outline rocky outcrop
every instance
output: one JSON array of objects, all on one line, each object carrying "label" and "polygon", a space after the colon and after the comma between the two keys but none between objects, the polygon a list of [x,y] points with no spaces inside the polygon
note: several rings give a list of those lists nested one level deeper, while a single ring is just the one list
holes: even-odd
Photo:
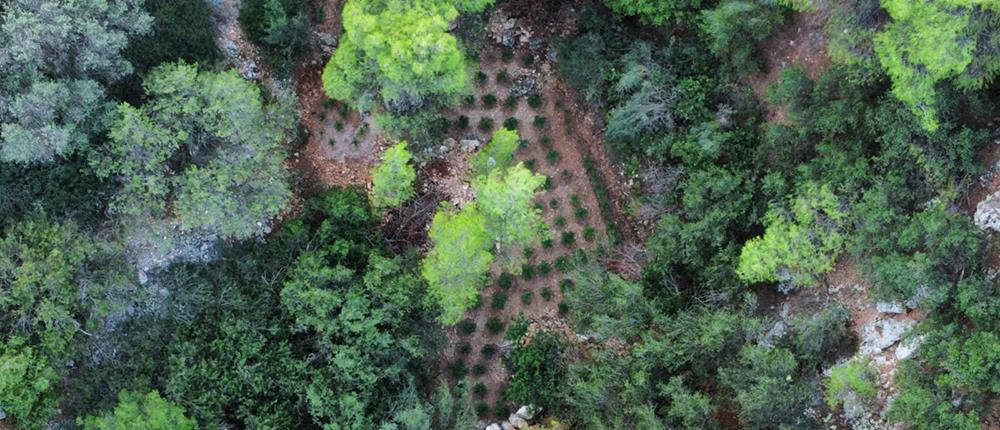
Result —
[{"label": "rocky outcrop", "polygon": [[517,411],[509,415],[506,421],[492,423],[485,426],[485,430],[520,430],[529,428],[531,420],[536,416],[540,409],[532,405],[525,405],[520,407]]},{"label": "rocky outcrop", "polygon": [[1000,231],[1000,191],[992,194],[982,201],[978,203],[974,217],[975,224],[980,228],[985,230],[988,229],[995,231]]}]

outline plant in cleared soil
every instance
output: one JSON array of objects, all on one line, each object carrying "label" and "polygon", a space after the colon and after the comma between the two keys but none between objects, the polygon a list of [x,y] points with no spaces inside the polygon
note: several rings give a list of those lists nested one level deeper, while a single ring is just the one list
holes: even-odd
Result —
[{"label": "plant in cleared soil", "polygon": [[547,302],[551,300],[552,296],[552,292],[550,288],[546,287],[541,290],[540,295],[543,300]]},{"label": "plant in cleared soil", "polygon": [[491,131],[494,127],[494,122],[492,118],[484,117],[479,120],[478,126],[477,126],[480,131],[486,132]]},{"label": "plant in cleared soil", "polygon": [[515,96],[511,95],[512,96],[508,96],[505,100],[505,107],[510,108],[516,108],[519,102],[519,98]]},{"label": "plant in cleared soil", "polygon": [[487,388],[484,384],[480,382],[473,386],[472,390],[474,395],[479,398],[481,398],[485,396],[487,392]]},{"label": "plant in cleared soil", "polygon": [[499,83],[507,83],[509,80],[509,75],[507,71],[508,70],[503,69],[499,71],[498,71],[496,75],[496,82]]},{"label": "plant in cleared soil", "polygon": [[505,307],[507,300],[507,294],[501,291],[496,293],[492,297],[491,304],[491,308],[495,310],[501,310]]},{"label": "plant in cleared soil", "polygon": [[508,62],[514,59],[514,51],[510,48],[504,48],[502,52],[502,53],[501,57],[504,62]]},{"label": "plant in cleared soil", "polygon": [[467,95],[463,97],[463,104],[470,107],[474,105],[475,103],[475,97],[472,95]]},{"label": "plant in cleared soil", "polygon": [[531,304],[533,300],[533,293],[530,291],[526,291],[521,294],[520,299],[521,299],[521,303],[526,306]]},{"label": "plant in cleared soil", "polygon": [[498,285],[501,289],[506,290],[512,287],[515,279],[513,275],[507,272],[504,272],[499,275],[498,280]]},{"label": "plant in cleared soil", "polygon": [[487,321],[486,326],[488,332],[494,335],[499,333],[503,330],[504,326],[503,322],[497,317],[492,317]]},{"label": "plant in cleared soil", "polygon": [[549,206],[552,208],[557,208],[559,205],[559,200],[555,198],[552,198],[549,203]]},{"label": "plant in cleared soil", "polygon": [[486,373],[486,368],[485,364],[481,363],[478,363],[473,366],[472,370],[472,374],[475,376],[480,376]]},{"label": "plant in cleared soil", "polygon": [[487,94],[483,96],[482,101],[484,106],[491,109],[495,107],[497,103],[497,99],[495,95],[493,94]]},{"label": "plant in cleared soil", "polygon": [[558,227],[564,227],[567,223],[566,218],[562,216],[557,216],[554,220],[555,225]]},{"label": "plant in cleared soil", "polygon": [[521,277],[527,281],[531,280],[534,276],[534,268],[531,264],[522,264],[521,271]]},{"label": "plant in cleared soil", "polygon": [[562,272],[566,272],[569,271],[570,267],[569,259],[565,256],[560,256],[556,258],[554,265],[556,269]]},{"label": "plant in cleared soil", "polygon": [[551,178],[551,177],[546,176],[544,184],[543,182],[543,189],[547,191],[552,189],[553,185],[553,182]]},{"label": "plant in cleared soil", "polygon": [[524,162],[524,166],[530,170],[534,170],[536,166],[537,162],[535,159],[529,159],[525,161]]},{"label": "plant in cleared soil", "polygon": [[569,308],[568,304],[562,302],[558,304],[558,313],[561,315],[565,315],[569,312]]},{"label": "plant in cleared soil", "polygon": [[549,164],[554,164],[558,162],[560,160],[561,156],[559,152],[555,150],[549,150],[546,154],[546,160],[547,160]]},{"label": "plant in cleared soil", "polygon": [[511,323],[505,336],[506,340],[513,342],[519,341],[527,332],[530,324],[530,321],[523,317],[523,315],[514,319]]},{"label": "plant in cleared soil", "polygon": [[519,124],[519,122],[516,118],[512,117],[508,117],[503,123],[503,127],[509,130],[516,130]]},{"label": "plant in cleared soil", "polygon": [[551,264],[548,262],[542,262],[537,266],[537,270],[540,276],[544,276],[548,275],[551,271]]},{"label": "plant in cleared soil", "polygon": [[591,226],[590,227],[589,225],[584,228],[583,233],[583,237],[586,241],[591,242],[595,239],[596,234],[596,230]]},{"label": "plant in cleared soil", "polygon": [[337,132],[338,132],[342,131],[344,127],[342,122],[338,121],[334,123],[334,127]]},{"label": "plant in cleared soil", "polygon": [[467,375],[468,371],[464,362],[462,361],[456,361],[449,366],[449,373],[453,379],[461,379]]},{"label": "plant in cleared soil", "polygon": [[532,124],[537,128],[544,128],[546,124],[547,119],[543,116],[541,116],[536,115],[533,119]]},{"label": "plant in cleared soil", "polygon": [[534,254],[534,249],[529,247],[527,247],[523,249],[523,255],[525,259],[530,259]]},{"label": "plant in cleared soil", "polygon": [[553,247],[554,242],[552,238],[546,238],[541,241],[542,248],[549,249]]},{"label": "plant in cleared soil", "polygon": [[490,359],[495,355],[497,351],[497,347],[493,344],[486,344],[482,347],[480,352],[484,359]]},{"label": "plant in cleared soil", "polygon": [[485,417],[489,410],[489,408],[487,404],[483,402],[477,402],[474,407],[476,415],[479,417]]},{"label": "plant in cleared soil", "polygon": [[564,293],[570,289],[574,287],[574,282],[570,279],[563,279],[562,281],[561,279],[559,286],[560,286],[560,290]]},{"label": "plant in cleared soil", "polygon": [[474,321],[467,319],[459,322],[459,332],[464,335],[470,335],[474,333],[476,329],[476,325]]},{"label": "plant in cleared soil", "polygon": [[542,106],[542,100],[540,95],[536,94],[532,94],[527,98],[528,103],[531,108],[536,109]]},{"label": "plant in cleared soil", "polygon": [[574,210],[574,216],[578,219],[582,219],[580,220],[587,218],[589,212],[586,208],[580,207],[579,207]]},{"label": "plant in cleared soil", "polygon": [[561,242],[563,246],[572,246],[575,242],[575,233],[571,231],[566,231],[561,234]]},{"label": "plant in cleared soil", "polygon": [[459,346],[457,350],[458,353],[462,355],[466,355],[470,353],[471,351],[471,344],[467,342],[462,342]]},{"label": "plant in cleared soil", "polygon": [[463,130],[467,129],[470,123],[470,121],[468,117],[464,115],[461,115],[456,122],[456,126],[459,130]]},{"label": "plant in cleared soil", "polygon": [[579,196],[580,195],[574,194],[570,197],[571,205],[575,207],[580,207],[581,205],[581,200]]},{"label": "plant in cleared soil", "polygon": [[486,83],[488,79],[488,77],[484,72],[480,71],[479,70],[476,74],[476,78],[477,84],[482,85]]},{"label": "plant in cleared soil", "polygon": [[547,136],[543,136],[540,140],[540,144],[544,147],[548,149],[552,146],[552,141],[550,137],[546,135]]},{"label": "plant in cleared soil", "polygon": [[502,403],[498,403],[494,408],[494,412],[495,416],[502,417],[508,417],[510,414],[510,409],[507,405]]}]

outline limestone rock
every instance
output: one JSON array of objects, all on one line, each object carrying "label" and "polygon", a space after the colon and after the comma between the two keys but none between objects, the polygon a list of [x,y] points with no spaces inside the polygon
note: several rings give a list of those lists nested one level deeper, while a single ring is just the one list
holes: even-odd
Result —
[{"label": "limestone rock", "polygon": [[527,421],[529,421],[538,413],[537,408],[530,405],[524,405],[519,408],[514,414],[522,418]]},{"label": "limestone rock", "polygon": [[876,303],[876,307],[879,313],[890,314],[901,314],[906,312],[902,304],[895,302],[887,302],[881,301]]},{"label": "limestone rock", "polygon": [[472,139],[464,139],[459,142],[459,146],[463,151],[468,152],[473,152],[479,148],[481,144],[480,140]]},{"label": "limestone rock", "polygon": [[487,426],[485,430],[501,430],[501,429],[500,425],[496,423],[493,423],[488,426]]},{"label": "limestone rock", "polygon": [[859,350],[862,355],[872,355],[880,353],[899,341],[902,337],[911,327],[915,325],[915,321],[909,319],[901,320],[886,319],[884,320],[876,320],[864,326],[861,331],[862,339]]},{"label": "limestone rock", "polygon": [[510,422],[506,421],[505,421],[501,423],[501,429],[504,430],[517,430]]},{"label": "limestone rock", "polygon": [[991,229],[995,231],[1000,231],[1000,191],[992,194],[982,201],[978,203],[974,217],[975,224],[982,229]]},{"label": "limestone rock", "polygon": [[526,420],[515,413],[516,414],[512,414],[508,417],[508,421],[515,429],[521,429],[525,428],[529,425]]}]

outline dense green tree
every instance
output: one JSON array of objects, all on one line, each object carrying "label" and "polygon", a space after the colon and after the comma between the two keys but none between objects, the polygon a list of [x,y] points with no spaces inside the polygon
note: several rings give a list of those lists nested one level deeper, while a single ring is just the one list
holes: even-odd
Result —
[{"label": "dense green tree", "polygon": [[148,76],[144,84],[148,102],[138,108],[125,104],[119,106],[117,119],[110,132],[111,143],[95,163],[99,175],[116,179],[122,186],[112,204],[112,212],[126,219],[163,219],[173,216],[183,230],[207,232],[229,238],[248,238],[268,231],[267,223],[283,209],[291,194],[286,181],[282,147],[295,123],[291,102],[285,99],[266,105],[257,87],[233,73],[200,72],[195,66],[176,64],[160,67]]},{"label": "dense green tree", "polygon": [[131,37],[148,33],[152,20],[142,9],[142,0],[92,0],[65,2],[42,0],[16,0],[6,6],[0,19],[0,71],[0,153],[0,159],[25,163],[50,162],[85,146],[93,135],[103,131],[108,107],[105,101],[105,86],[131,73],[133,68],[121,55]]},{"label": "dense green tree", "polygon": [[51,366],[46,358],[27,345],[24,338],[16,337],[0,342],[0,402],[3,406],[3,411],[19,429],[36,430],[44,428],[56,409],[59,397],[59,373]]},{"label": "dense green tree", "polygon": [[714,54],[726,59],[728,63],[738,71],[752,73],[759,70],[762,61],[756,54],[756,44],[764,40],[783,20],[780,9],[774,5],[763,2],[743,0],[724,0],[713,9],[703,11],[702,31],[709,42],[709,47]]},{"label": "dense green tree", "polygon": [[422,262],[422,273],[428,283],[429,295],[438,302],[442,310],[441,321],[446,324],[453,324],[459,321],[463,312],[473,304],[478,296],[478,289],[484,282],[494,258],[490,250],[493,244],[493,239],[486,227],[486,219],[473,203],[469,203],[459,211],[451,209],[441,209],[435,214],[429,232],[429,237],[433,244]]},{"label": "dense green tree", "polygon": [[811,421],[803,412],[809,407],[809,388],[796,376],[797,363],[790,351],[780,348],[770,348],[754,345],[747,345],[740,351],[738,362],[733,365],[720,370],[720,380],[722,384],[732,390],[739,408],[739,418],[744,429],[795,429],[808,427]]},{"label": "dense green tree", "polygon": [[605,4],[617,13],[625,15],[637,16],[644,22],[656,25],[662,25],[670,21],[682,23],[692,18],[702,4],[702,0],[604,0]]},{"label": "dense green tree", "polygon": [[178,2],[170,0],[144,0],[143,6],[153,18],[152,31],[132,41],[125,52],[126,57],[133,65],[138,73],[143,74],[160,64],[181,60],[190,64],[200,64],[206,67],[211,65],[222,56],[215,42],[217,26],[214,21],[214,12],[209,1],[190,1]]},{"label": "dense green tree", "polygon": [[520,142],[520,137],[516,131],[509,130],[505,128],[501,128],[495,132],[488,143],[475,154],[471,157],[470,161],[474,174],[478,176],[483,176],[487,175],[494,170],[504,170],[512,165],[514,158],[514,153]]},{"label": "dense green tree", "polygon": [[308,43],[309,28],[305,13],[305,4],[299,1],[287,0],[246,0],[240,6],[239,22],[250,40],[256,44],[263,47],[265,52],[275,57],[274,65],[288,70],[295,55],[302,52]]},{"label": "dense green tree", "polygon": [[382,157],[381,163],[372,169],[372,202],[375,207],[391,207],[398,206],[414,195],[413,184],[416,178],[416,173],[410,162],[412,156],[407,148],[407,143],[404,141],[387,149]]},{"label": "dense green tree", "polygon": [[[459,11],[450,1],[422,1],[386,2],[367,0],[349,0],[342,11],[344,31],[338,48],[323,71],[324,88],[330,97],[347,102],[363,110],[370,110],[379,102],[395,113],[413,111],[436,98],[450,98],[465,90],[469,85],[466,61],[455,37],[448,33],[449,23],[457,17]],[[460,2],[458,6],[476,9],[490,2],[480,0],[472,2]]]},{"label": "dense green tree", "polygon": [[534,199],[545,182],[545,176],[532,173],[520,163],[502,171],[494,170],[487,176],[478,178],[472,185],[476,195],[476,207],[483,217],[487,231],[502,248],[520,245],[526,246],[539,239],[545,230],[545,224],[541,217],[541,211],[533,206]]},{"label": "dense green tree", "polygon": [[820,277],[831,269],[836,258],[843,249],[844,239],[839,229],[847,214],[841,210],[838,200],[828,187],[808,184],[794,200],[789,215],[784,215],[775,208],[770,209],[767,218],[767,227],[763,236],[751,239],[745,244],[740,256],[738,271],[739,276],[749,282],[783,281],[810,286],[818,283]]},{"label": "dense green tree", "polygon": [[88,417],[80,421],[84,430],[130,430],[134,429],[151,430],[194,430],[198,428],[197,423],[186,416],[184,410],[164,399],[155,390],[143,395],[137,393],[123,392],[119,394],[119,401],[113,412],[99,417]]},{"label": "dense green tree", "polygon": [[505,395],[518,404],[530,404],[546,409],[553,407],[556,401],[562,380],[564,369],[564,364],[561,356],[564,346],[556,335],[545,332],[539,332],[525,343],[518,345],[512,350],[508,365],[512,372],[510,385],[505,391]]}]

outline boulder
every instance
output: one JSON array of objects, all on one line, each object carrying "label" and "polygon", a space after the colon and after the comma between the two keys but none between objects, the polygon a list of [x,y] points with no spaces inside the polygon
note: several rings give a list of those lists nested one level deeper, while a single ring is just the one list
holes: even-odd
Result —
[{"label": "boulder", "polygon": [[919,347],[924,340],[924,336],[920,336],[903,341],[899,344],[896,349],[895,353],[897,360],[904,360],[910,357]]},{"label": "boulder", "polygon": [[506,421],[505,421],[501,423],[501,429],[504,430],[517,430],[510,422]]},{"label": "boulder", "polygon": [[537,411],[535,407],[528,405],[524,405],[519,408],[514,414],[522,418],[527,421],[530,421],[536,415]]},{"label": "boulder", "polygon": [[896,302],[887,302],[881,301],[876,303],[876,307],[879,313],[888,314],[901,314],[906,312],[903,305]]},{"label": "boulder", "polygon": [[473,139],[464,139],[459,142],[459,146],[463,151],[468,152],[474,152],[480,147],[481,143],[479,140]]},{"label": "boulder", "polygon": [[523,418],[519,416],[515,413],[516,414],[512,414],[508,417],[508,421],[515,429],[522,429],[528,427],[528,422]]},{"label": "boulder", "polygon": [[990,229],[996,231],[1000,231],[1000,191],[992,194],[982,201],[978,203],[974,217],[974,223],[980,228],[985,230]]},{"label": "boulder", "polygon": [[485,430],[501,430],[501,429],[500,425],[496,423],[493,423],[488,426],[487,426]]}]

